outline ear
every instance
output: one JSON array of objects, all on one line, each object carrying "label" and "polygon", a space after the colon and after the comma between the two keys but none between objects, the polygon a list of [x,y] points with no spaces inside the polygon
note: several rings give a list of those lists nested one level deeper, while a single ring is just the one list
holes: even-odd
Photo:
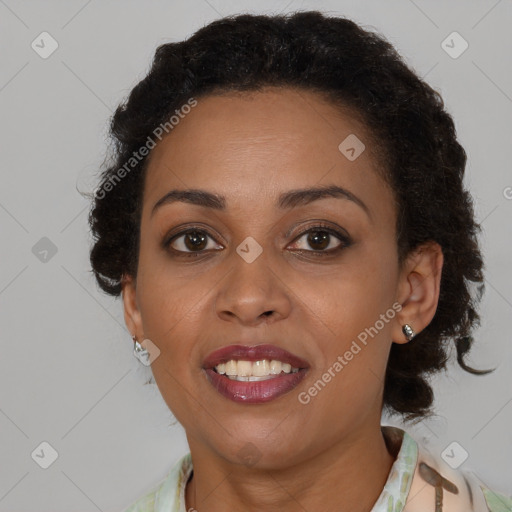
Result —
[{"label": "ear", "polygon": [[136,336],[137,340],[141,341],[144,339],[141,315],[138,307],[136,295],[136,283],[133,277],[125,274],[122,279],[122,297],[124,309],[124,316],[125,322],[131,334]]},{"label": "ear", "polygon": [[402,305],[401,311],[397,314],[392,333],[392,340],[396,343],[403,344],[409,342],[402,331],[402,326],[409,323],[416,335],[429,325],[435,314],[439,298],[441,277],[444,258],[441,247],[437,242],[429,241],[421,245],[409,255],[404,263],[399,280],[397,301]]}]

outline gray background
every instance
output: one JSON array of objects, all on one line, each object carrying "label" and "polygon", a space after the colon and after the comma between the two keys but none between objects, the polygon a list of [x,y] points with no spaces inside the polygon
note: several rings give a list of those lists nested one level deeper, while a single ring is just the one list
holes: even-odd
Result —
[{"label": "gray background", "polygon": [[[91,191],[96,187],[96,173],[105,155],[107,129],[110,113],[147,71],[157,45],[182,39],[213,19],[237,12],[279,12],[314,9],[347,16],[385,35],[420,75],[442,93],[468,155],[466,182],[475,199],[477,215],[485,231],[481,238],[486,260],[486,292],[482,305],[482,322],[471,360],[479,368],[499,367],[492,376],[471,376],[452,364],[448,373],[435,379],[437,417],[409,429],[420,440],[425,439],[434,452],[440,453],[455,440],[470,454],[462,468],[472,469],[485,484],[512,495],[512,408],[510,319],[512,312],[511,230],[512,196],[511,150],[512,78],[511,67],[512,41],[512,6],[510,1],[300,1],[222,1],[218,0],[158,1],[26,1],[0,0],[0,107],[1,117],[0,258],[0,330],[2,353],[0,360],[0,511],[121,511],[162,478],[173,463],[187,451],[185,436],[164,403],[155,385],[144,385],[152,373],[132,356],[132,342],[123,320],[121,302],[99,293],[87,262],[90,239],[87,224],[88,201],[76,190]],[[60,46],[48,59],[42,59],[30,46],[42,31],[48,31]],[[470,46],[461,56],[453,60],[440,45],[451,32],[458,31]],[[58,459],[47,469],[42,469],[30,455],[45,440],[58,452]],[[49,244],[47,237],[58,251],[43,258],[40,248]],[[396,419],[385,423],[400,425]]]}]

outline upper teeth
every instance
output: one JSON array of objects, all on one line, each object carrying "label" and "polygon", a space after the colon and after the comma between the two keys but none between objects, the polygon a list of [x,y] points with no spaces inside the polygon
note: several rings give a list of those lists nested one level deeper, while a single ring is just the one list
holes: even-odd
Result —
[{"label": "upper teeth", "polygon": [[252,361],[242,360],[230,360],[224,363],[221,363],[215,366],[215,371],[220,374],[224,374],[229,377],[265,377],[271,375],[277,375],[282,372],[287,373],[294,373],[299,371],[299,368],[292,367],[289,363],[284,363],[278,360],[265,360]]}]

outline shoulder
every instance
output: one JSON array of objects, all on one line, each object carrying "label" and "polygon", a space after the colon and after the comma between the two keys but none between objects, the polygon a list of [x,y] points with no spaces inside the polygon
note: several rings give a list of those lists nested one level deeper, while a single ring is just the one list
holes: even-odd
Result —
[{"label": "shoulder", "polygon": [[178,512],[184,508],[184,488],[192,469],[190,452],[180,458],[168,472],[166,476],[155,486],[123,512]]},{"label": "shoulder", "polygon": [[448,464],[450,454],[446,454],[447,462],[439,455],[435,454],[423,444],[418,442],[408,433],[404,432],[404,442],[417,445],[417,458],[409,491],[403,512],[427,512],[431,511],[456,512],[512,512],[512,498],[490,489],[470,470]]}]

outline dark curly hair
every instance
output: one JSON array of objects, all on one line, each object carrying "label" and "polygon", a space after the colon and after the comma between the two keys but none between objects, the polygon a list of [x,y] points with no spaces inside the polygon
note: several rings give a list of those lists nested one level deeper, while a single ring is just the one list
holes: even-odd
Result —
[{"label": "dark curly hair", "polygon": [[[92,270],[102,291],[115,296],[120,296],[123,275],[137,276],[140,222],[144,178],[149,156],[140,157],[137,152],[151,139],[150,135],[192,98],[233,91],[257,91],[267,86],[284,87],[317,92],[364,123],[377,148],[382,175],[393,191],[398,210],[396,225],[399,265],[418,244],[433,240],[441,246],[444,257],[438,306],[432,322],[408,344],[392,344],[385,378],[383,406],[390,414],[400,413],[408,421],[432,414],[433,393],[427,378],[446,367],[450,352],[450,339],[455,345],[458,363],[465,370],[475,374],[487,373],[493,370],[474,370],[463,359],[474,341],[470,331],[481,323],[476,308],[484,291],[483,262],[477,239],[481,226],[475,222],[472,199],[463,184],[467,154],[457,140],[455,127],[439,93],[418,77],[383,36],[364,29],[349,19],[328,16],[316,11],[273,16],[244,14],[217,19],[181,42],[163,44],[157,48],[149,73],[131,91],[126,102],[119,105],[112,118],[110,131],[115,150],[112,160],[102,172],[100,184],[95,193],[88,221],[95,239],[90,254]],[[132,161],[132,169],[126,170],[127,161]],[[476,283],[476,294],[470,287]]]}]

